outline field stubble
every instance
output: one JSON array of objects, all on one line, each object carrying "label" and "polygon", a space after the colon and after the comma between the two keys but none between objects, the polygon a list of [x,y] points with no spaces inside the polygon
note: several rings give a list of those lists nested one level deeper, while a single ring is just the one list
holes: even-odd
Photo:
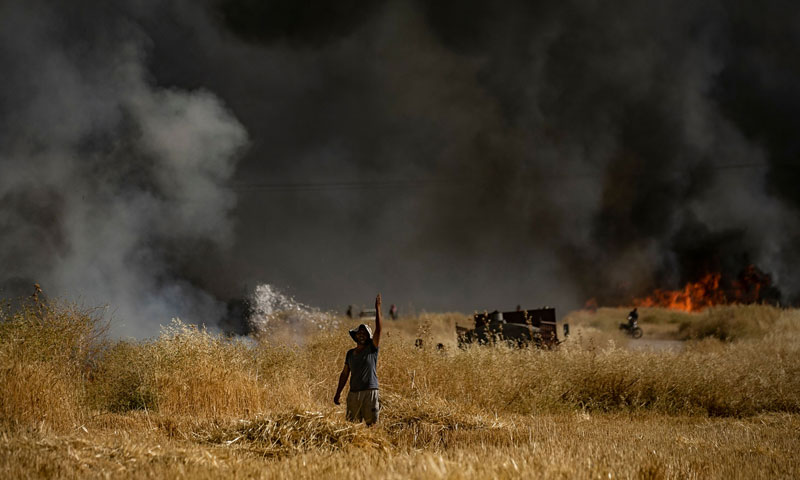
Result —
[{"label": "field stubble", "polygon": [[[642,325],[663,325],[665,334],[691,338],[681,352],[634,351],[624,348],[625,339],[615,331],[621,310],[601,309],[595,315],[580,313],[570,317],[577,334],[554,351],[498,347],[458,350],[449,342],[443,351],[432,347],[464,317],[457,314],[428,315],[387,323],[379,367],[384,411],[378,427],[348,424],[331,399],[344,354],[352,343],[345,331],[356,323],[340,319],[334,327],[302,331],[302,346],[272,342],[266,337],[254,344],[231,340],[176,322],[157,338],[139,342],[108,341],[98,333],[99,321],[95,313],[70,306],[33,306],[0,322],[0,475],[7,478],[96,476],[241,477],[284,475],[302,478],[322,477],[469,478],[479,477],[619,478],[793,478],[800,473],[796,452],[800,444],[800,312],[759,307],[731,307],[693,317],[673,318],[672,312],[642,311]],[[416,336],[426,340],[423,350],[413,347]]]}]

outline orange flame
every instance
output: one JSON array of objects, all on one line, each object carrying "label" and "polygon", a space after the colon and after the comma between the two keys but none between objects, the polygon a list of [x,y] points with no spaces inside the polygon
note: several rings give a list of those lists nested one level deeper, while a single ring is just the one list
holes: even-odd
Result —
[{"label": "orange flame", "polygon": [[730,303],[739,304],[757,303],[766,300],[761,296],[772,287],[772,280],[770,275],[764,273],[753,265],[749,265],[739,274],[738,279],[727,283],[728,288],[724,288],[722,284],[722,275],[718,273],[708,273],[696,282],[689,282],[680,290],[669,290],[657,289],[647,297],[634,299],[633,305],[644,307],[661,307],[689,312],[695,312],[711,306]]},{"label": "orange flame", "polygon": [[708,306],[727,303],[726,295],[720,287],[721,273],[709,273],[696,282],[689,282],[681,290],[666,290],[658,289],[643,299],[634,299],[634,305],[644,307],[662,307],[689,312],[699,311]]}]

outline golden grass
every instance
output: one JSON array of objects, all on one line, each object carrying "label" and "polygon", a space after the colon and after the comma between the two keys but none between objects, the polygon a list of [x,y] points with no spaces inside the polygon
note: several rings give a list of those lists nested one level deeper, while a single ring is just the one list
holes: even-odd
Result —
[{"label": "golden grass", "polygon": [[[761,338],[773,331],[797,330],[797,320],[792,320],[796,314],[794,310],[784,310],[770,305],[722,305],[691,313],[656,307],[642,307],[638,309],[640,315],[639,323],[643,330],[645,338],[662,339],[697,340],[710,337],[725,341],[739,340],[751,338]],[[626,321],[630,307],[605,308],[596,311],[580,310],[572,312],[564,318],[565,322],[577,327],[576,333],[606,340],[613,339],[620,343],[627,343],[626,337],[618,331],[618,325]]]},{"label": "golden grass", "polygon": [[699,339],[707,337],[712,337],[725,341],[740,340],[750,338],[759,338],[771,332],[780,333],[788,328],[790,330],[794,328],[793,315],[787,313],[776,307],[770,306],[744,305],[733,305],[731,306],[720,306],[708,309],[695,318],[682,321],[679,328],[679,333],[682,339]]},{"label": "golden grass", "polygon": [[[800,463],[796,455],[800,422],[796,415],[772,414],[740,419],[574,413],[500,419],[481,427],[443,430],[431,427],[425,442],[418,434],[414,448],[405,443],[415,437],[410,433],[400,438],[388,428],[349,425],[337,417],[301,424],[288,422],[276,436],[266,430],[267,422],[253,421],[253,435],[239,438],[243,428],[223,430],[228,436],[213,437],[201,425],[195,439],[170,438],[160,427],[139,423],[124,432],[89,428],[58,436],[24,432],[0,437],[0,474],[7,478],[77,477],[217,478],[221,477],[252,478],[606,478],[796,478]],[[308,441],[320,430],[330,432],[335,428],[349,429],[322,440]],[[284,438],[295,439],[284,446],[276,442]],[[274,425],[286,417],[276,416]]]},{"label": "golden grass", "polygon": [[11,315],[3,312],[0,324],[0,384],[4,385],[0,399],[0,424],[7,426],[36,425],[62,428],[74,424],[82,419],[86,391],[87,375],[104,345],[102,337],[104,327],[95,309],[83,309],[70,305],[48,305],[32,303]]},{"label": "golden grass", "polygon": [[[345,352],[353,344],[346,332],[360,321],[343,319],[325,331],[317,327],[266,337],[249,345],[176,322],[155,339],[138,342],[108,342],[98,335],[100,323],[94,313],[67,306],[34,306],[0,322],[0,478],[121,476],[195,478],[254,476],[432,478],[511,477],[744,478],[792,478],[800,474],[797,456],[800,438],[800,311],[738,306],[695,315],[643,310],[642,325],[669,326],[673,335],[686,335],[685,322],[698,322],[691,329],[712,334],[694,335],[681,351],[634,351],[626,348],[616,328],[625,309],[600,309],[596,314],[576,313],[569,320],[579,332],[553,351],[496,347],[454,348],[454,326],[467,318],[458,314],[428,314],[387,323],[379,365],[383,409],[380,424],[371,428],[344,421],[343,408],[332,405],[332,397]],[[422,350],[413,346],[417,337],[430,339]],[[438,341],[446,344],[444,351],[432,347]],[[715,335],[722,327],[732,335]]]}]

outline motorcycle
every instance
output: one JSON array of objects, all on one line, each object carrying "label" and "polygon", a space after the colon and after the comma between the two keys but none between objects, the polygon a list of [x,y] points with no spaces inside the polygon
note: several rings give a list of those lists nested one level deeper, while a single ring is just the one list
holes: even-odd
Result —
[{"label": "motorcycle", "polygon": [[638,321],[634,320],[632,322],[626,323],[621,323],[618,329],[625,331],[625,333],[631,336],[632,338],[637,339],[642,337],[643,333],[642,329],[638,325]]}]

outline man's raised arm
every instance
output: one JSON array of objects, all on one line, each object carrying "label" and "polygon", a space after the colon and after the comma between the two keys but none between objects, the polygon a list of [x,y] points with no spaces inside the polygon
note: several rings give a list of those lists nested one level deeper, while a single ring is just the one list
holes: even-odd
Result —
[{"label": "man's raised arm", "polygon": [[373,343],[377,348],[379,345],[382,327],[382,321],[381,302],[382,304],[381,294],[379,293],[376,297],[375,304],[376,316],[376,320],[375,331],[373,337]]}]

